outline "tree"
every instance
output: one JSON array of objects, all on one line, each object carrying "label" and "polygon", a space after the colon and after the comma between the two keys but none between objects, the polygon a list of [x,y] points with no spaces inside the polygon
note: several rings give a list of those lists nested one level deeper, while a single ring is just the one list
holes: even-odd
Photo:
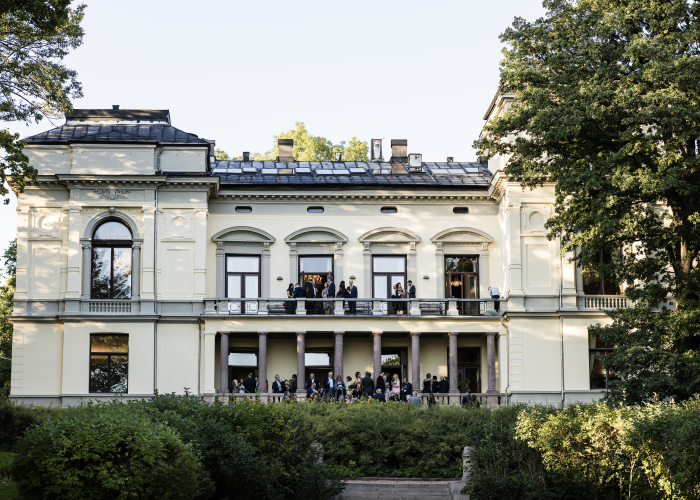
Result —
[{"label": "tree", "polygon": [[10,243],[3,256],[5,269],[4,273],[7,278],[6,283],[0,287],[0,400],[8,400],[10,389],[11,374],[12,340],[13,328],[7,316],[12,314],[13,310],[13,302],[16,283],[16,271],[17,251],[16,238]]},{"label": "tree", "polygon": [[[71,99],[82,97],[82,88],[75,71],[65,67],[63,60],[68,53],[82,44],[83,30],[80,25],[84,15],[85,6],[81,5],[72,10],[67,0],[47,0],[32,2],[5,0],[0,3],[0,116],[1,121],[39,122],[44,118],[56,118],[72,111]],[[11,180],[19,192],[23,192],[26,178],[36,180],[37,172],[29,163],[28,157],[22,153],[25,144],[17,134],[12,134],[6,129],[0,131],[0,146],[6,153],[0,160],[0,192],[5,204],[9,203],[8,192],[5,181]]]},{"label": "tree", "polygon": [[[611,326],[592,326],[589,331],[617,349],[602,359],[604,366],[616,372],[619,379],[611,383],[607,398],[640,401],[659,395],[683,398],[700,391],[700,272],[698,262],[700,243],[700,162],[697,155],[700,130],[700,4],[691,0],[545,0],[546,16],[531,23],[519,18],[500,37],[507,45],[501,65],[502,92],[514,93],[514,103],[501,117],[488,123],[476,146],[484,156],[503,155],[507,160],[505,173],[530,189],[548,182],[556,183],[555,215],[547,223],[550,238],[561,237],[563,251],[576,251],[577,265],[588,270],[589,279],[602,275],[626,286],[625,293],[635,307],[610,311]],[[601,251],[613,256],[608,263],[599,258]]]},{"label": "tree", "polygon": [[[368,149],[367,142],[358,140],[354,135],[347,144],[344,140],[334,145],[331,140],[318,136],[311,135],[306,129],[304,122],[296,122],[295,128],[274,136],[272,149],[262,154],[255,153],[250,156],[251,160],[262,161],[274,161],[279,155],[277,139],[294,139],[293,155],[297,161],[333,161],[336,153],[342,153],[342,161],[368,161]],[[242,160],[242,157],[231,158],[224,150],[217,149],[214,154],[218,160]]]}]

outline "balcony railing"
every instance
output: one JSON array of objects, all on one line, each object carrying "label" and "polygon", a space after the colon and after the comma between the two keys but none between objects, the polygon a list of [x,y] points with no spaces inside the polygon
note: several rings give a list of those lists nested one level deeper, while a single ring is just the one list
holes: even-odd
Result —
[{"label": "balcony railing", "polygon": [[132,311],[132,301],[102,300],[93,300],[88,303],[88,312],[95,314],[130,314]]},{"label": "balcony railing", "polygon": [[[286,315],[290,316],[323,315],[345,316],[349,315],[366,316],[497,316],[504,311],[507,303],[504,299],[422,299],[360,298],[356,299],[278,298],[257,298],[251,299],[211,298],[205,300],[205,314],[214,315]],[[500,304],[500,311],[496,311],[495,302]]]},{"label": "balcony railing", "polygon": [[578,297],[577,303],[578,309],[607,310],[625,308],[630,307],[630,302],[624,295],[592,295],[588,296]]}]

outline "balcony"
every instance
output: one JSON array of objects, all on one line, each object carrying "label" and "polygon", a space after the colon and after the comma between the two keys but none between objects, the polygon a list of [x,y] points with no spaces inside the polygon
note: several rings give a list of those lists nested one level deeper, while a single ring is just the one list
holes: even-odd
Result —
[{"label": "balcony", "polygon": [[581,296],[577,298],[577,306],[579,310],[608,310],[626,308],[631,307],[631,301],[622,295],[591,295],[587,296]]},{"label": "balcony", "polygon": [[500,311],[495,311],[495,299],[389,299],[383,298],[359,299],[312,299],[298,298],[294,299],[274,298],[237,299],[225,298],[207,298],[205,302],[204,315],[259,315],[292,316],[321,315],[348,316],[460,316],[470,317],[501,316],[508,302],[499,298]]}]

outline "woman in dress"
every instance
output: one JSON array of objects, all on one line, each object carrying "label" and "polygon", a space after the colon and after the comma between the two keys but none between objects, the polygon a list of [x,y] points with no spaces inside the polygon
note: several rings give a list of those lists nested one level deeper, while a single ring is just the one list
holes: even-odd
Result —
[{"label": "woman in dress", "polygon": [[[295,312],[295,307],[294,307],[296,303],[294,300],[288,300],[290,301],[285,301],[285,307],[287,314],[294,314]],[[293,299],[294,290],[294,286],[291,282],[287,290],[286,289],[287,298]]]},{"label": "woman in dress", "polygon": [[341,375],[337,375],[336,378],[336,387],[334,397],[335,401],[338,401],[340,397],[341,396],[345,397],[347,392],[346,386],[344,381],[343,380]]},{"label": "woman in dress", "polygon": [[[304,294],[306,299],[313,299],[316,295],[316,291],[314,281],[312,277],[304,284]],[[315,302],[307,300],[305,306],[307,314],[313,314],[315,309]]]},{"label": "woman in dress", "polygon": [[400,399],[400,382],[398,374],[394,374],[393,377],[391,385],[392,399],[399,401]]},{"label": "woman in dress", "polygon": [[[402,284],[400,282],[396,284],[395,293],[397,299],[406,299],[407,297],[405,290],[402,288]],[[397,308],[398,314],[406,314],[406,302],[397,302]]]},{"label": "woman in dress", "polygon": [[[339,284],[337,294],[336,292],[336,297],[339,298],[345,298],[348,296],[348,292],[346,288],[345,282],[343,279]],[[343,310],[345,309],[346,303],[344,300],[343,305]]]},{"label": "woman in dress", "polygon": [[324,285],[322,292],[322,296],[324,300],[323,305],[323,309],[325,313],[326,314],[330,314],[330,311],[329,302],[327,301],[328,297],[328,284],[327,281]]}]

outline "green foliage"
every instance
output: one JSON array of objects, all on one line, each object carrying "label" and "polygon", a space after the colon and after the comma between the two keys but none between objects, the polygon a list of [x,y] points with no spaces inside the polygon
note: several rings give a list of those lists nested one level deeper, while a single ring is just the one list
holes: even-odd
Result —
[{"label": "green foliage", "polygon": [[[71,99],[82,97],[82,86],[77,80],[77,73],[63,65],[63,58],[82,44],[83,31],[80,25],[83,19],[85,6],[81,5],[72,10],[66,0],[26,2],[15,2],[7,0],[0,3],[0,70],[3,76],[0,81],[0,121],[38,122],[44,118],[57,118],[72,110]],[[5,181],[11,181],[15,189],[23,193],[26,178],[36,180],[37,172],[29,163],[28,157],[22,152],[25,143],[19,140],[19,134],[12,134],[7,130],[0,130],[0,146],[5,153],[0,161],[0,194],[7,205],[9,200]]]},{"label": "green foliage", "polygon": [[[14,483],[9,478],[0,476],[0,497],[4,500],[14,500],[19,498],[19,493]],[[9,466],[12,462],[15,455],[14,453],[6,452],[0,452],[0,470]]]},{"label": "green foliage", "polygon": [[132,407],[115,402],[101,405],[88,404],[68,409],[56,418],[44,422],[28,430],[18,443],[16,449],[18,454],[9,468],[10,476],[15,482],[23,498],[88,499],[100,498],[109,499],[187,499],[210,495],[213,485],[207,476],[192,445],[183,443],[174,430],[161,422],[154,422]]},{"label": "green foliage", "polygon": [[[514,95],[514,104],[486,126],[481,139],[475,143],[483,156],[502,155],[507,158],[506,173],[532,189],[548,181],[556,185],[555,216],[548,220],[549,238],[561,237],[564,251],[573,252],[579,266],[588,270],[593,278],[602,274],[614,282],[628,284],[625,293],[637,307],[611,313],[612,325],[590,330],[618,350],[603,359],[604,366],[618,374],[608,398],[633,402],[645,401],[653,394],[686,398],[700,391],[700,254],[700,159],[697,152],[700,133],[700,45],[700,2],[679,0],[545,0],[546,16],[532,23],[518,17],[500,38],[507,46],[501,66],[502,92]],[[614,256],[610,262],[598,262],[601,250]],[[650,308],[668,307],[665,314],[651,314]]]},{"label": "green foliage", "polygon": [[[16,267],[17,253],[16,238],[10,242],[10,243],[3,256],[5,269],[4,273],[7,278],[5,284],[0,286],[0,403],[9,400],[11,377],[12,339],[13,328],[7,316],[12,314],[13,310],[13,302],[16,283]],[[0,439],[0,450],[3,442]]]},{"label": "green foliage", "polygon": [[[255,153],[250,154],[251,160],[262,161],[275,161],[279,155],[277,139],[294,139],[293,155],[296,161],[334,161],[336,153],[342,153],[342,161],[368,161],[368,147],[366,141],[361,141],[353,136],[347,144],[344,140],[334,145],[331,140],[318,136],[311,135],[306,129],[304,122],[296,122],[295,128],[274,136],[272,149],[263,154]],[[242,156],[232,158],[224,150],[218,149],[214,152],[217,160],[242,160]]]},{"label": "green foliage", "polygon": [[25,430],[50,418],[55,417],[63,412],[63,408],[59,407],[37,406],[31,406],[10,402],[0,401],[0,451],[12,451],[19,437],[23,434]]}]

